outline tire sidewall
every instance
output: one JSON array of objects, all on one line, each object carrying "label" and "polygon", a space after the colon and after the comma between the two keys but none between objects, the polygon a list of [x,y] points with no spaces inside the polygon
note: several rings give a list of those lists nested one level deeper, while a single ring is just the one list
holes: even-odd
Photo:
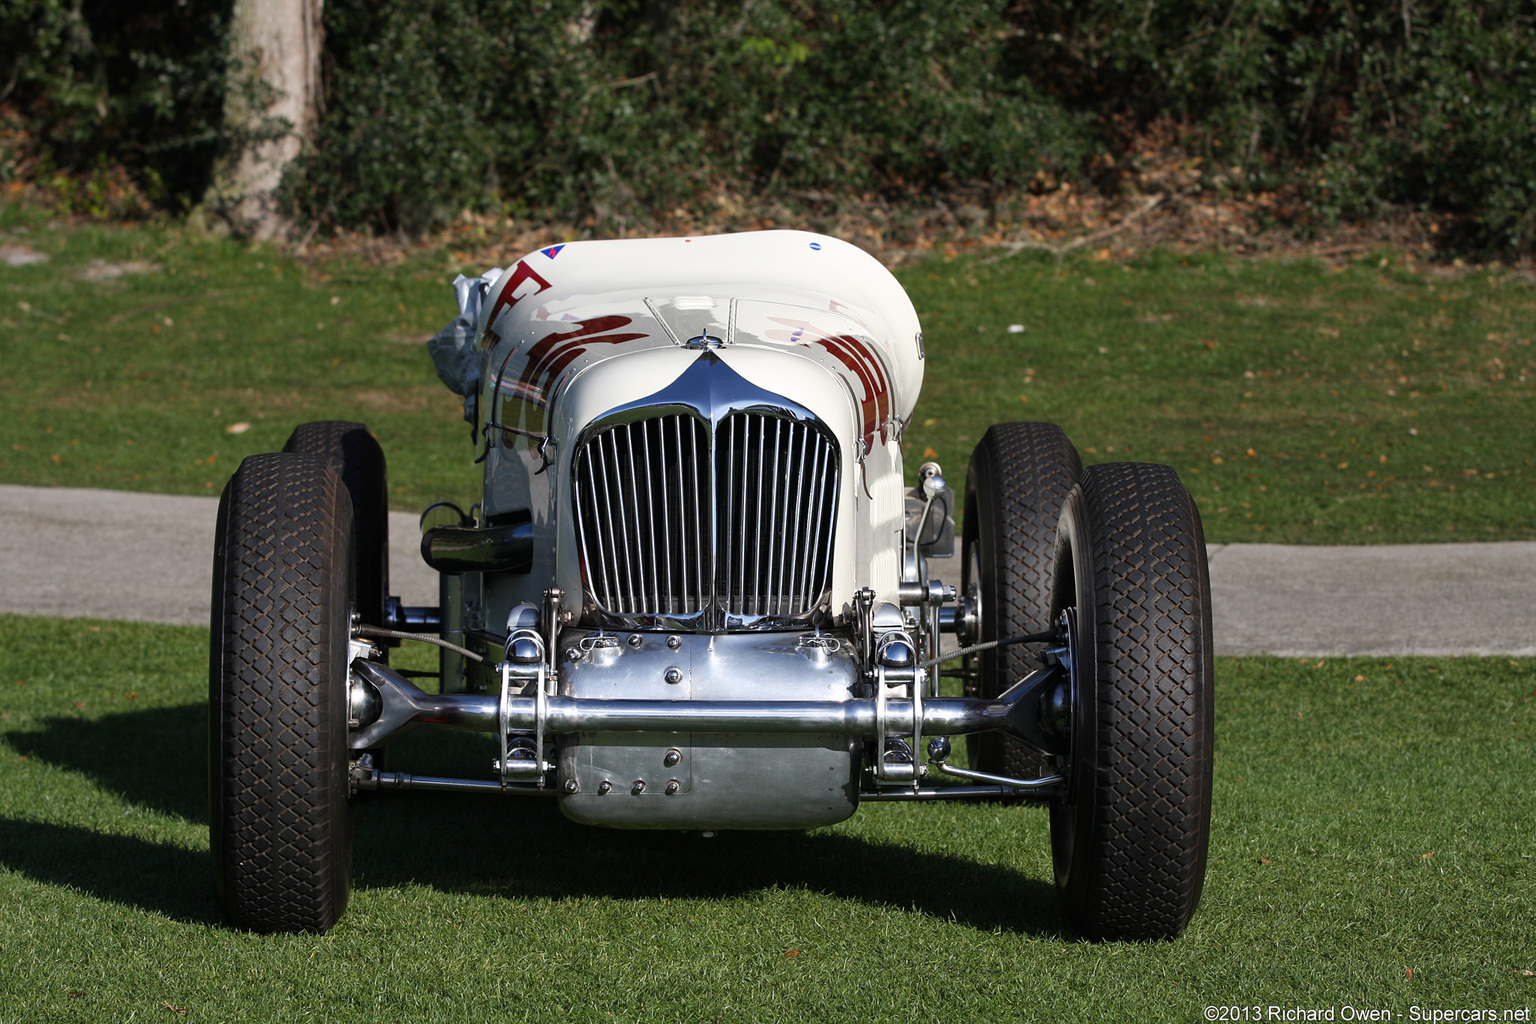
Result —
[{"label": "tire sidewall", "polygon": [[1097,809],[1097,788],[1093,783],[1099,769],[1098,718],[1099,714],[1098,627],[1094,587],[1095,569],[1086,497],[1080,484],[1070,492],[1059,522],[1052,618],[1057,620],[1068,607],[1076,610],[1071,697],[1071,733],[1066,765],[1070,771],[1065,797],[1052,802],[1050,809],[1051,838],[1056,887],[1071,900],[1080,899],[1087,889],[1091,857],[1091,836]]}]

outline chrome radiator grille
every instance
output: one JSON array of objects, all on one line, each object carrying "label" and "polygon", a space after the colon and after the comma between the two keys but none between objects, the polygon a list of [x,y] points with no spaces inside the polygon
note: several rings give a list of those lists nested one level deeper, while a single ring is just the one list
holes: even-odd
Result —
[{"label": "chrome radiator grille", "polygon": [[729,613],[750,616],[796,616],[811,611],[828,583],[831,528],[835,490],[835,452],[831,443],[807,424],[759,415],[738,413],[728,417],[716,430],[716,507],[718,511],[716,597]]},{"label": "chrome radiator grille", "polygon": [[628,618],[697,618],[708,628],[731,624],[723,620],[789,620],[813,612],[829,585],[838,465],[836,445],[810,424],[763,413],[737,411],[718,423],[713,440],[704,421],[687,414],[667,415],[606,427],[586,440],[576,459],[573,499],[587,585],[601,611]]},{"label": "chrome radiator grille", "polygon": [[574,496],[588,586],[602,608],[622,614],[684,616],[700,612],[709,604],[711,560],[709,556],[711,520],[703,497],[711,492],[706,425],[691,415],[669,415],[613,426],[590,438],[580,454]]}]

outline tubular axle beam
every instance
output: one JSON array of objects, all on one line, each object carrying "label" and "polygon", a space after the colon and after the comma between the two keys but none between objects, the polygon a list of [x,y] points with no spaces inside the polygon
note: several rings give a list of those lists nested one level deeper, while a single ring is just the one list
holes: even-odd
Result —
[{"label": "tubular axle beam", "polygon": [[[603,700],[550,696],[544,698],[543,732],[558,734],[585,732],[673,733],[686,732],[783,735],[834,735],[874,738],[881,730],[876,699],[855,699],[844,702]],[[496,734],[504,720],[509,731],[533,731],[539,724],[535,697],[508,696],[504,715],[495,695],[427,694],[387,666],[361,659],[353,664],[355,673],[378,691],[382,708],[376,720],[353,733],[352,749],[367,749],[404,730],[424,722]],[[889,699],[884,702],[884,731],[889,734],[962,735],[997,729],[1016,731],[1019,699],[1028,693],[1038,694],[1040,687],[1021,685],[998,699],[930,698],[920,701],[920,722],[914,722],[914,701]]]}]

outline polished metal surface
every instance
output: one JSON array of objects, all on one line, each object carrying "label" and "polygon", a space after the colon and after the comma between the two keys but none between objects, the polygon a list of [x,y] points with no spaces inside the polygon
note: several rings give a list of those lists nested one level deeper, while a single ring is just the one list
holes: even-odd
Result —
[{"label": "polished metal surface", "polygon": [[904,637],[895,637],[884,641],[879,648],[877,659],[884,667],[891,669],[904,669],[913,667],[916,662],[916,655],[910,641]]},{"label": "polished metal surface", "polygon": [[348,744],[354,751],[382,745],[386,741],[424,722],[477,731],[494,732],[498,730],[498,697],[483,695],[448,694],[428,695],[387,666],[366,660],[357,660],[351,663],[356,682],[372,688],[379,698],[379,710],[373,722],[351,733]]},{"label": "polished metal surface", "polygon": [[616,424],[590,437],[577,455],[573,496],[583,560],[593,598],[603,610],[630,616],[686,617],[701,612],[709,602],[707,497],[711,492],[707,426],[691,414],[678,413]]},{"label": "polished metal surface", "polygon": [[[561,693],[547,702],[548,728],[565,736],[560,748],[559,775],[579,781],[576,794],[561,796],[564,814],[583,823],[632,828],[801,828],[843,820],[855,809],[863,740],[847,731],[840,710],[862,683],[846,638],[837,650],[802,644],[800,633],[757,634],[681,635],[676,646],[648,642],[602,664],[587,658],[560,663]],[[581,630],[564,633],[561,646],[579,649]],[[818,707],[824,714],[802,722],[799,712]]]},{"label": "polished metal surface", "polygon": [[623,624],[761,628],[806,620],[819,608],[830,582],[830,539],[835,513],[838,450],[830,437],[811,423],[766,412],[744,411],[727,415],[711,436],[705,421],[685,412],[618,422],[587,437],[577,457],[572,497],[586,576],[598,612]]},{"label": "polished metal surface", "polygon": [[860,802],[910,802],[917,801],[1025,799],[1031,795],[1027,791],[1004,786],[950,786],[946,787],[894,787],[872,792],[867,791],[860,794]]},{"label": "polished metal surface", "polygon": [[[876,738],[882,716],[889,736],[912,735],[919,724],[923,733],[954,735],[1009,728],[1020,709],[1008,699],[923,698],[915,719],[912,699],[888,699],[882,703],[870,698],[841,698],[861,685],[849,659],[834,658],[807,678],[800,666],[778,661],[786,652],[805,651],[796,655],[805,665],[824,655],[813,648],[797,648],[789,638],[744,635],[763,641],[761,664],[701,677],[696,667],[688,670],[682,685],[671,688],[657,673],[649,684],[632,680],[624,666],[612,676],[582,672],[582,696],[548,696],[541,710],[536,696],[507,696],[503,709],[497,696],[481,694],[426,694],[390,668],[371,661],[355,661],[353,671],[377,690],[382,706],[376,721],[352,735],[353,750],[376,746],[420,722],[495,734],[501,722],[509,733],[534,731],[542,720],[546,733],[723,733],[790,737],[824,735]],[[804,698],[783,699],[785,680],[815,681],[801,688]],[[760,691],[778,694],[778,699],[742,699]],[[641,698],[609,697],[614,692],[642,692]],[[568,665],[561,665],[562,690],[571,674]]]},{"label": "polished metal surface", "polygon": [[[926,558],[949,558],[953,556],[955,545],[955,496],[948,486],[937,463],[928,462],[921,466],[918,473],[919,485],[905,492],[905,537],[909,552]],[[927,574],[921,573],[911,579],[921,579]]]},{"label": "polished metal surface", "polygon": [[835,513],[838,450],[832,440],[809,423],[745,412],[730,415],[716,431],[718,577],[725,590],[715,596],[729,616],[801,619],[818,606],[830,582],[831,528]]},{"label": "polished metal surface", "polygon": [[352,678],[349,687],[349,718],[348,725],[350,729],[362,728],[377,721],[382,707],[382,701],[376,689],[358,678]]},{"label": "polished metal surface", "polygon": [[826,617],[825,600],[830,587],[840,456],[834,434],[809,411],[745,381],[709,351],[676,381],[657,394],[604,415],[581,432],[572,465],[571,494],[587,596],[584,621],[618,628],[702,631],[792,629]]},{"label": "polished metal surface", "polygon": [[510,639],[506,647],[508,659],[519,664],[533,664],[542,660],[543,656],[542,644],[538,643],[535,637],[530,637],[525,635]]},{"label": "polished metal surface", "polygon": [[447,574],[458,574],[478,572],[501,572],[526,573],[533,563],[533,528],[531,520],[492,526],[437,526],[422,536],[421,557],[436,571]]}]

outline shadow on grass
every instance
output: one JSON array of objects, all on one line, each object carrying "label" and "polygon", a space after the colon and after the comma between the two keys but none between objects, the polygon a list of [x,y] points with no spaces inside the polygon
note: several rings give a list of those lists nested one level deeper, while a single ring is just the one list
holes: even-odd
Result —
[{"label": "shadow on grass", "polygon": [[89,777],[100,788],[117,794],[133,804],[199,823],[207,823],[206,767],[207,763],[206,708],[200,704],[140,709],[93,718],[51,718],[39,720],[37,728],[10,733],[6,741],[21,755],[45,761]]},{"label": "shadow on grass", "polygon": [[600,829],[567,822],[552,802],[526,798],[487,799],[470,796],[403,794],[364,808],[357,818],[357,881],[370,888],[415,883],[447,891],[477,893],[511,899],[559,899],[577,897],[699,899],[731,898],[773,888],[801,889],[872,905],[909,909],[981,929],[1067,938],[1053,885],[1003,866],[820,830],[804,832],[722,832],[712,838],[670,831]]},{"label": "shadow on grass", "polygon": [[106,833],[78,826],[0,816],[0,865],[46,884],[72,888],[100,899],[136,907],[185,923],[210,924],[220,919],[212,897],[207,854],[126,835]]},{"label": "shadow on grass", "polygon": [[[831,832],[725,832],[712,839],[669,831],[625,831],[591,828],[567,822],[550,800],[433,794],[380,794],[360,803],[357,812],[355,883],[361,888],[417,883],[443,890],[514,899],[558,899],[575,897],[717,899],[775,888],[803,889],[871,904],[911,909],[981,928],[1054,936],[1065,934],[1052,885],[1002,866],[979,864],[969,858]],[[7,738],[17,752],[79,773],[131,803],[195,822],[206,822],[206,712],[200,704],[130,711],[93,719],[55,718]],[[19,821],[1,822],[0,861],[41,881],[74,886],[108,899],[191,921],[216,920],[207,855],[77,827]],[[391,764],[419,773],[483,776],[493,751],[487,737],[420,730],[391,749]]]}]

